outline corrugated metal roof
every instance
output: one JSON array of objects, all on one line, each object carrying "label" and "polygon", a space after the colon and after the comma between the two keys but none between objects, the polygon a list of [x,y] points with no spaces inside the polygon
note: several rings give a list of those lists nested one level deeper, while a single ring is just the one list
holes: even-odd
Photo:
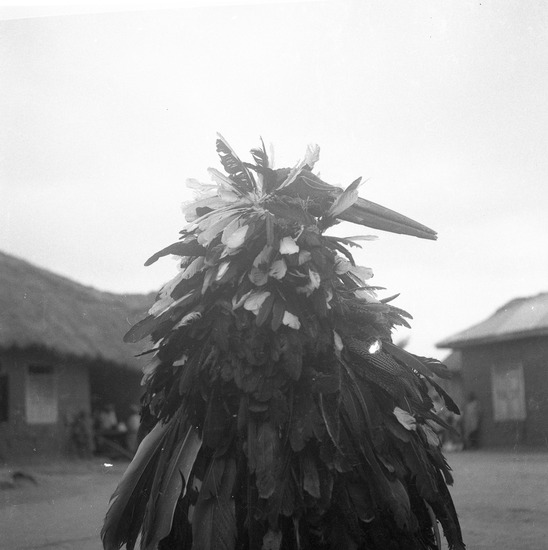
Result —
[{"label": "corrugated metal roof", "polygon": [[518,339],[536,336],[548,335],[548,293],[542,293],[532,297],[514,299],[499,309],[491,317],[480,323],[443,340],[436,345],[441,348],[463,348],[477,345]]}]

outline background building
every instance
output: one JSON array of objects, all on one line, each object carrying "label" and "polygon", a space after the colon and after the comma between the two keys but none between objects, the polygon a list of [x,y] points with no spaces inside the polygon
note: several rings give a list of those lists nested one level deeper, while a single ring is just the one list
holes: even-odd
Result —
[{"label": "background building", "polygon": [[474,392],[480,403],[482,414],[480,433],[480,444],[488,446],[521,444],[539,446],[548,446],[548,292],[531,297],[514,299],[502,307],[486,320],[438,343],[438,347],[455,349],[461,353],[461,372],[465,393]]},{"label": "background building", "polygon": [[120,421],[129,415],[131,405],[139,402],[141,371],[144,361],[134,356],[143,350],[141,346],[124,344],[122,337],[132,324],[142,317],[153,301],[153,295],[117,295],[89,288],[34,266],[14,257],[0,253],[0,461],[22,456],[67,453],[70,449],[70,427],[78,414],[84,412],[89,419],[92,410],[108,403],[114,404]]}]

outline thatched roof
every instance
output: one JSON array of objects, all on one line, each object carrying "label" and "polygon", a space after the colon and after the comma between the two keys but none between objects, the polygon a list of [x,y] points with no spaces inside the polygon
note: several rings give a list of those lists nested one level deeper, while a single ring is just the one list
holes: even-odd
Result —
[{"label": "thatched roof", "polygon": [[514,299],[500,308],[490,317],[484,321],[448,338],[438,343],[437,347],[455,349],[500,342],[540,336],[548,336],[548,293],[542,293],[535,296]]},{"label": "thatched roof", "polygon": [[0,348],[16,348],[23,349],[31,347],[45,348],[59,354],[107,361],[130,367],[140,367],[143,363],[133,357],[143,350],[143,346],[123,343],[122,337],[134,323],[144,316],[154,299],[154,295],[120,295],[96,290],[32,265],[22,260],[0,252]]}]

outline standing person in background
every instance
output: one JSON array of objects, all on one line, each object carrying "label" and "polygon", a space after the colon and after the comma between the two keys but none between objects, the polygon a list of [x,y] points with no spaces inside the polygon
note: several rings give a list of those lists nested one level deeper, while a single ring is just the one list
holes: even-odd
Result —
[{"label": "standing person in background", "polygon": [[115,430],[118,426],[118,422],[116,414],[114,404],[107,404],[100,410],[98,417],[98,427],[99,431]]},{"label": "standing person in background", "polygon": [[479,433],[481,414],[480,405],[474,392],[469,392],[468,399],[464,409],[464,449],[477,449],[479,446]]},{"label": "standing person in background", "polygon": [[105,437],[118,431],[118,422],[114,404],[107,404],[100,409],[95,418],[95,448],[97,453],[104,453],[108,452],[107,447],[105,447]]},{"label": "standing person in background", "polygon": [[85,410],[81,410],[75,417],[71,424],[71,440],[77,455],[81,458],[89,458],[93,454],[94,448],[92,421],[89,415]]},{"label": "standing person in background", "polygon": [[133,404],[130,408],[130,416],[126,419],[127,432],[126,443],[128,450],[134,453],[136,452],[138,445],[138,432],[141,421],[139,411],[139,407]]}]

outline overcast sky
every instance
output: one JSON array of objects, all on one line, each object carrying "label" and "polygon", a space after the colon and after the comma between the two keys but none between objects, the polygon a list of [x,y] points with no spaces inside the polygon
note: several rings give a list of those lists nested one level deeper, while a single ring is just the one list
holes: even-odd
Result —
[{"label": "overcast sky", "polygon": [[[381,239],[367,244],[356,258],[375,272],[374,284],[387,287],[386,296],[401,292],[396,304],[414,315],[409,349],[422,355],[445,356],[434,343],[480,321],[511,298],[548,291],[548,189],[548,9],[545,1],[357,1],[216,4],[189,8],[34,17],[40,11],[0,9],[0,113],[0,249],[87,285],[116,292],[144,292],[157,289],[174,274],[174,262],[168,258],[147,269],[142,264],[152,253],[176,240],[184,223],[179,204],[190,197],[184,183],[188,176],[208,181],[206,168],[219,165],[215,151],[215,132],[220,131],[242,157],[263,138],[275,145],[277,166],[295,164],[311,141],[321,145],[319,169],[324,180],[345,186],[359,176],[370,179],[360,193],[365,197],[401,212],[439,231],[438,242],[376,232]],[[351,225],[338,227],[341,234],[364,233]]]}]

